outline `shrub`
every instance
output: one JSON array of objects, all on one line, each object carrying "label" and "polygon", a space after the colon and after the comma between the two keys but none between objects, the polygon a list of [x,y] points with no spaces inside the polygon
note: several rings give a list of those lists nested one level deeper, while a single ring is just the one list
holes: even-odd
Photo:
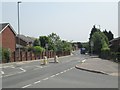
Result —
[{"label": "shrub", "polygon": [[33,51],[35,54],[39,54],[44,51],[45,51],[45,49],[39,46],[35,46],[33,47]]},{"label": "shrub", "polygon": [[8,63],[10,60],[10,50],[8,49],[2,49],[2,58],[3,62]]},{"label": "shrub", "polygon": [[104,59],[110,59],[110,49],[108,48],[102,48],[101,51],[100,57]]}]

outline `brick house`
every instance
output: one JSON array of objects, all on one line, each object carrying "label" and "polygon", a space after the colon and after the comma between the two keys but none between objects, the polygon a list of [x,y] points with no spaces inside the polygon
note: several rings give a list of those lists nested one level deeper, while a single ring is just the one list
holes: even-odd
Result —
[{"label": "brick house", "polygon": [[12,27],[9,23],[1,23],[0,26],[0,39],[1,47],[4,48],[10,49],[11,52],[14,52],[16,48],[16,33]]}]

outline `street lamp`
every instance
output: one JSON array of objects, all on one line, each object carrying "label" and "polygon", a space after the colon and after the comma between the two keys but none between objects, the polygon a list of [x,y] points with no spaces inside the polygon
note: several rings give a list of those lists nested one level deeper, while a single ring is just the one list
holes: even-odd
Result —
[{"label": "street lamp", "polygon": [[17,9],[18,13],[18,49],[19,57],[18,55],[20,61],[20,26],[19,13],[19,4],[23,2],[19,1],[17,3],[17,7],[18,11]]}]

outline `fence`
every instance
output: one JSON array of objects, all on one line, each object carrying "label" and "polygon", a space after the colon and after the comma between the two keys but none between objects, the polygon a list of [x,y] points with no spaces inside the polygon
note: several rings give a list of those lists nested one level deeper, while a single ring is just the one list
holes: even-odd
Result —
[{"label": "fence", "polygon": [[[34,60],[43,59],[44,56],[47,56],[48,58],[52,58],[56,55],[58,55],[58,57],[69,55],[70,55],[70,52],[58,52],[56,53],[52,51],[46,51],[39,54],[36,54],[32,52],[26,52],[24,51],[20,52],[20,56],[18,52],[19,51],[14,51],[16,52],[11,53],[9,62],[14,62],[21,61],[25,61]],[[6,63],[7,60],[2,60],[4,64],[5,63]]]}]

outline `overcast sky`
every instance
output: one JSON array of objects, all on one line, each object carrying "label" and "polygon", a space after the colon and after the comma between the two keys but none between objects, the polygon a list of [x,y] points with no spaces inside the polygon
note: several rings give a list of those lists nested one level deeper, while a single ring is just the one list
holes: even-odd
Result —
[{"label": "overcast sky", "polygon": [[[57,2],[53,1],[55,2],[27,2],[22,1],[22,2],[20,5],[20,32],[21,34],[38,38],[40,36],[47,35],[53,32],[57,34],[62,38],[60,39],[69,40],[85,42],[88,41],[89,35],[92,28],[95,23],[97,27],[99,24],[102,32],[105,28],[108,32],[110,29],[113,33],[115,37],[118,37],[118,3],[116,2],[63,2]],[[2,22],[6,22],[11,24],[15,31],[18,32],[17,29],[17,3],[15,2],[9,2],[5,1],[7,2],[2,2]]]}]

